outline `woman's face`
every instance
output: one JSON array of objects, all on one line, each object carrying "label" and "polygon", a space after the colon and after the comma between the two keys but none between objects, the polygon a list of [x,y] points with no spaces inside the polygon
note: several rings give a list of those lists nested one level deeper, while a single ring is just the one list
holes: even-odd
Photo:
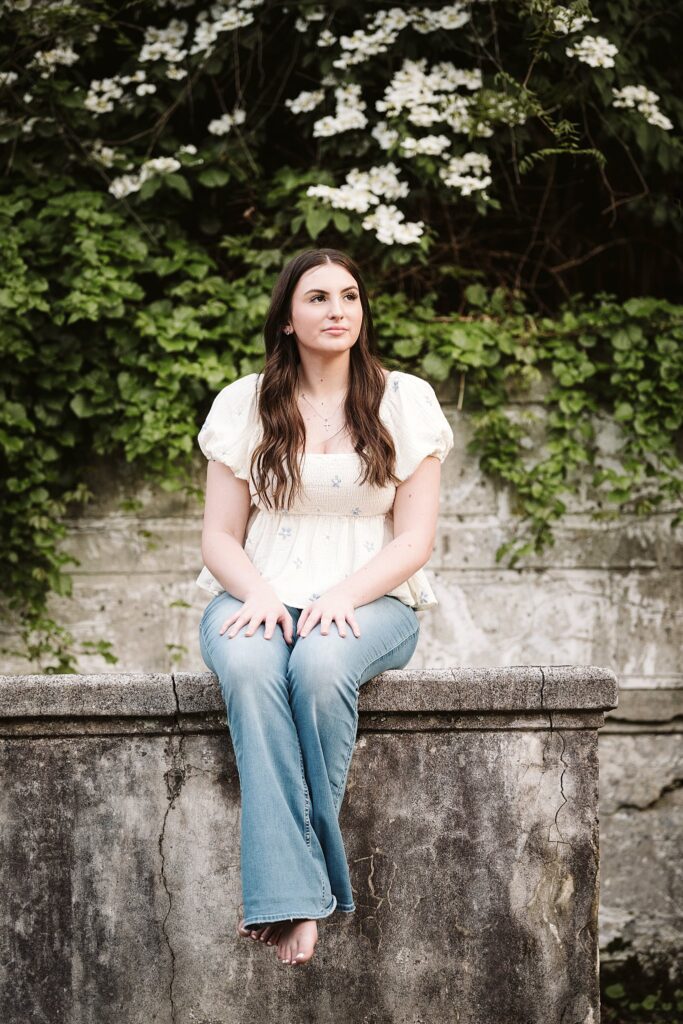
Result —
[{"label": "woman's face", "polygon": [[[349,349],[355,344],[361,329],[363,314],[359,291],[354,277],[341,265],[334,263],[326,263],[307,270],[299,279],[292,295],[290,320],[287,325],[292,327],[300,346],[315,353],[339,353]],[[335,332],[329,328],[341,328]]]}]

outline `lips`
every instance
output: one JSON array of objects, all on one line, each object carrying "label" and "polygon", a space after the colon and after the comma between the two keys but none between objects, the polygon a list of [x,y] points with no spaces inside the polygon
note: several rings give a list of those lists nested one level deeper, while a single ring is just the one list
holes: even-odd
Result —
[{"label": "lips", "polygon": [[346,331],[348,329],[344,328],[328,328],[323,330],[325,331],[323,332],[330,333],[342,333]]}]

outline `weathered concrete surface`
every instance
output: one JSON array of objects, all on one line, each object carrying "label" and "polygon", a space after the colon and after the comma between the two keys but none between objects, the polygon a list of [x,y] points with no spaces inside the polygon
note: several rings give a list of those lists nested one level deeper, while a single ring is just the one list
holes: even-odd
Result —
[{"label": "weathered concrete surface", "polygon": [[[464,664],[482,667],[541,663],[612,664],[623,686],[683,686],[679,639],[683,632],[683,525],[671,528],[672,509],[664,509],[646,519],[624,515],[598,522],[588,514],[598,496],[585,488],[578,497],[567,498],[567,515],[555,528],[557,543],[541,555],[528,556],[512,570],[495,561],[495,549],[520,526],[508,492],[484,477],[467,449],[471,436],[471,421],[452,407],[453,396],[445,386],[438,393],[454,430],[454,449],[442,469],[439,529],[428,568],[441,606],[419,614],[422,634],[410,665],[418,669]],[[57,620],[71,628],[77,640],[111,640],[121,671],[195,671],[202,668],[196,625],[209,596],[193,583],[200,569],[201,502],[196,498],[152,489],[127,467],[94,462],[87,482],[96,497],[83,515],[70,519],[65,550],[81,561],[74,569],[74,600],[54,599],[51,608]],[[612,424],[601,427],[601,451],[606,465],[619,444]],[[97,654],[81,656],[79,671],[111,671],[111,667]],[[6,672],[42,671],[17,655],[3,664]],[[206,463],[198,452],[192,480],[200,493],[205,479]],[[518,413],[544,416],[542,404],[518,405]]]},{"label": "weathered concrete surface", "polygon": [[0,981],[0,1018],[13,1024],[146,1024],[150,1021],[226,1024],[272,1020],[390,1024],[453,1020],[468,1024],[560,1024],[597,1021],[598,799],[597,727],[617,701],[616,680],[607,670],[549,666],[489,671],[386,672],[361,689],[359,733],[340,816],[358,911],[321,921],[320,940],[313,961],[295,973],[279,964],[273,952],[235,936],[241,897],[239,867],[239,782],[217,682],[210,676],[0,678],[0,754],[5,782],[1,797],[2,961]]},{"label": "weathered concrete surface", "polygon": [[683,691],[658,689],[650,691],[621,690],[619,708],[609,714],[599,740],[601,768],[600,790],[601,872],[600,944],[602,960],[614,963],[635,958],[641,970],[652,974],[663,971],[680,987],[683,978]]}]

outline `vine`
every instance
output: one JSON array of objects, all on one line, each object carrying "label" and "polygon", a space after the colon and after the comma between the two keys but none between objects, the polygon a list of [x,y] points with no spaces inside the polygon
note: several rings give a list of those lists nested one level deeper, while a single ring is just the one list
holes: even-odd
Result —
[{"label": "vine", "polygon": [[[671,121],[683,111],[672,32],[631,0],[614,20],[608,3],[557,5],[544,0],[490,4],[425,2],[409,9],[352,3],[282,5],[274,0],[217,1],[210,9],[193,0],[125,5],[117,12],[99,1],[22,0],[3,5],[0,51],[0,232],[0,334],[1,592],[27,657],[46,671],[73,671],[81,649],[48,611],[50,594],[69,596],[74,560],[63,551],[66,518],[88,506],[87,467],[94,456],[126,460],[163,489],[188,488],[197,428],[219,388],[263,364],[262,324],[275,276],[289,255],[315,244],[345,248],[359,261],[370,289],[383,360],[436,382],[457,380],[459,406],[473,421],[472,449],[484,470],[511,487],[520,528],[496,553],[511,564],[549,544],[569,497],[588,487],[596,516],[652,512],[681,502],[681,307],[668,302],[681,274],[672,243],[682,228],[671,185],[679,177],[682,150]],[[595,431],[602,417],[619,429],[617,451],[602,456]],[[542,409],[522,412],[511,399],[542,388]],[[116,658],[106,639],[82,647]]]}]

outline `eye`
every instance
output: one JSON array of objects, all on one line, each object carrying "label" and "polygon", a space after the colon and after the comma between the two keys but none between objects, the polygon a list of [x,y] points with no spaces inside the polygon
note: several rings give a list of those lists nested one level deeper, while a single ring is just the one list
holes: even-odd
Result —
[{"label": "eye", "polygon": [[[348,294],[344,297],[354,300],[358,299],[358,293],[353,292]],[[318,299],[324,299],[324,295],[322,293],[313,296],[310,301],[314,302]]]}]

